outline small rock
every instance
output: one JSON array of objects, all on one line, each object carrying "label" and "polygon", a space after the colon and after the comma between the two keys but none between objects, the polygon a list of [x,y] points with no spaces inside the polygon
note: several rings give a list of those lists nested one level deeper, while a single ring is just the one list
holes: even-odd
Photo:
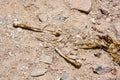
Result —
[{"label": "small rock", "polygon": [[91,18],[90,20],[94,25],[96,23],[95,18]]},{"label": "small rock", "polygon": [[117,69],[115,68],[113,68],[111,72],[114,76],[115,75],[117,74]]},{"label": "small rock", "polygon": [[104,69],[102,66],[98,66],[98,67],[93,69],[93,72],[99,74],[103,74],[108,73],[112,71],[112,68],[108,67],[104,67]]},{"label": "small rock", "polygon": [[18,26],[17,30],[18,32],[22,32],[22,28],[19,28]]},{"label": "small rock", "polygon": [[99,25],[95,25],[94,28],[99,32],[103,32],[109,28],[107,25],[103,24]]},{"label": "small rock", "polygon": [[72,59],[77,59],[77,56],[75,55],[69,55],[68,57]]},{"label": "small rock", "polygon": [[64,72],[60,78],[60,80],[66,80],[68,78],[68,74],[65,70]]},{"label": "small rock", "polygon": [[108,15],[110,12],[110,10],[104,6],[102,5],[100,9],[103,14]]},{"label": "small rock", "polygon": [[36,77],[44,75],[47,71],[47,69],[43,68],[39,68],[41,69],[35,69],[31,72],[31,76],[34,77]]},{"label": "small rock", "polygon": [[98,66],[98,67],[93,69],[93,72],[99,74],[101,74],[103,70],[104,69],[100,66]]},{"label": "small rock", "polygon": [[7,53],[10,55],[8,56],[13,57],[14,56],[12,52],[11,51]]},{"label": "small rock", "polygon": [[63,16],[59,14],[53,17],[54,20],[62,21],[65,21],[66,17],[63,17]]},{"label": "small rock", "polygon": [[44,14],[42,14],[38,16],[40,21],[42,22],[46,22],[48,19],[48,15]]},{"label": "small rock", "polygon": [[100,58],[100,57],[102,53],[95,53],[94,56],[95,56],[99,58]]},{"label": "small rock", "polygon": [[106,18],[107,23],[108,22],[111,22],[111,19],[110,18]]},{"label": "small rock", "polygon": [[40,60],[42,62],[46,63],[51,64],[53,59],[53,56],[49,56],[44,54],[42,54]]},{"label": "small rock", "polygon": [[66,79],[67,80],[77,80],[77,78],[72,76]]},{"label": "small rock", "polygon": [[88,13],[91,9],[91,3],[92,5],[91,0],[71,0],[71,8],[74,8]]}]

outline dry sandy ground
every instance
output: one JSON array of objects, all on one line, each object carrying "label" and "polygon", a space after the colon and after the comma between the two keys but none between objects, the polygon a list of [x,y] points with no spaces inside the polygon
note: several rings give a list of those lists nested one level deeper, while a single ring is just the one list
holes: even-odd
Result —
[{"label": "dry sandy ground", "polygon": [[[94,49],[88,50],[86,50],[77,48],[77,47],[80,43],[88,41],[93,39],[96,34],[103,34],[96,31],[94,31],[92,27],[98,26],[97,27],[98,29],[103,31],[103,32],[112,36],[112,37],[116,37],[116,32],[114,28],[117,26],[118,31],[120,26],[120,4],[120,0],[92,0],[92,8],[89,14],[87,14],[76,9],[71,9],[68,3],[71,0],[0,0],[0,80],[120,80],[120,66],[112,61],[112,59],[108,54],[108,53],[100,49],[92,50]],[[34,26],[41,28],[43,28],[46,30],[60,30],[62,34],[58,37],[56,37],[47,32],[43,33],[35,32],[19,28],[14,28],[13,25],[13,21],[17,19],[29,25]],[[57,47],[63,52],[69,56],[76,59],[82,63],[82,67],[78,69],[73,66],[65,61],[65,60],[56,53],[54,49],[56,47]],[[117,72],[114,76],[111,72],[101,74],[97,74],[93,72],[93,68],[99,67],[97,66],[108,67],[113,68],[117,70]],[[34,71],[38,70],[42,70],[43,71],[43,69],[47,70],[45,73],[43,72],[42,75],[36,77],[32,77],[33,71],[35,75],[40,74]],[[48,57],[53,62],[49,62],[49,60],[45,59],[48,63],[44,62],[44,58],[42,61],[41,59],[43,55]],[[98,54],[96,53],[101,53],[101,54],[100,58],[94,56],[94,54]],[[103,11],[100,8],[101,5],[103,5],[102,8],[103,9],[107,10],[109,12]],[[54,40],[57,38],[59,40]]]}]

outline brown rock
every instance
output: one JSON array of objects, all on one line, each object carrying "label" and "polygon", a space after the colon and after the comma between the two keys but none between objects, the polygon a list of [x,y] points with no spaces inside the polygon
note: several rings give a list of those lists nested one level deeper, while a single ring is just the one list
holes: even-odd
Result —
[{"label": "brown rock", "polygon": [[90,11],[91,7],[91,0],[71,0],[71,8],[74,8],[88,13]]}]

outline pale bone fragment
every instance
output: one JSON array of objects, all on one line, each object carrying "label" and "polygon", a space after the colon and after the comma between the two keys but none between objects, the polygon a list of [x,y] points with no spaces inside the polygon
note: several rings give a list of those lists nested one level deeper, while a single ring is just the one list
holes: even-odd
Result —
[{"label": "pale bone fragment", "polygon": [[[17,21],[17,20],[13,22],[13,26],[17,28],[18,27],[29,30],[36,32],[43,32],[47,33],[45,32],[52,33],[50,34],[57,36],[55,37],[59,37],[61,35],[61,31],[59,30],[52,31],[48,30],[41,29],[33,26],[30,26],[20,21]],[[48,26],[47,24],[46,26]]]},{"label": "pale bone fragment", "polygon": [[55,51],[62,57],[67,61],[76,67],[76,68],[80,68],[82,64],[79,62],[71,58],[70,58],[62,53],[58,48],[55,48]]},{"label": "pale bone fragment", "polygon": [[43,30],[42,29],[31,26],[27,25],[26,24],[21,22],[22,21],[14,21],[13,25],[14,27],[18,27],[29,30],[37,32],[43,32]]}]

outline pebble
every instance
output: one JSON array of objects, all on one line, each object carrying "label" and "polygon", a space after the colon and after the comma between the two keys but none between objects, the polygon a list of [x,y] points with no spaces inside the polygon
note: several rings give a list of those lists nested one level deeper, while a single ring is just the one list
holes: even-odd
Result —
[{"label": "pebble", "polygon": [[18,26],[17,30],[18,32],[22,32],[22,28],[19,28]]},{"label": "pebble", "polygon": [[13,57],[14,56],[12,52],[11,51],[7,53],[10,55],[8,56]]},{"label": "pebble", "polygon": [[112,68],[108,67],[105,67],[99,66],[95,68],[93,68],[93,72],[99,74],[103,74],[108,73],[112,71]]},{"label": "pebble", "polygon": [[95,18],[91,18],[90,21],[94,24],[96,24]]},{"label": "pebble", "polygon": [[53,17],[54,20],[62,21],[65,21],[66,17],[63,17],[63,16],[59,14]]},{"label": "pebble", "polygon": [[78,79],[73,76],[69,76],[69,73],[65,71],[64,71],[60,78],[56,79],[59,80],[76,80]]},{"label": "pebble", "polygon": [[109,18],[106,18],[107,23],[108,22],[109,22],[113,21]]},{"label": "pebble", "polygon": [[103,14],[108,15],[110,12],[110,10],[104,6],[102,5],[100,9]]},{"label": "pebble", "polygon": [[83,11],[87,13],[90,12],[91,8],[91,4],[92,4],[91,0],[71,0],[71,5],[70,3],[71,7],[72,8],[77,9],[81,11]]},{"label": "pebble", "polygon": [[79,80],[75,77],[72,77],[72,76],[66,79],[67,80]]},{"label": "pebble", "polygon": [[44,54],[42,54],[40,58],[40,61],[46,63],[51,64],[53,59],[53,56],[49,56]]},{"label": "pebble", "polygon": [[59,80],[66,80],[67,79],[69,74],[68,74],[65,70]]},{"label": "pebble", "polygon": [[102,53],[98,52],[100,53],[95,53],[94,56],[100,58]]},{"label": "pebble", "polygon": [[40,21],[42,22],[46,22],[48,19],[48,15],[44,14],[42,14],[38,16]]},{"label": "pebble", "polygon": [[113,75],[117,75],[117,71],[118,72],[116,68],[113,68],[111,72]]},{"label": "pebble", "polygon": [[38,68],[40,69],[35,69],[31,72],[31,76],[34,77],[42,76],[43,75],[47,72],[47,69],[43,68]]},{"label": "pebble", "polygon": [[77,56],[75,55],[69,55],[68,57],[72,59],[77,59]]},{"label": "pebble", "polygon": [[96,25],[94,26],[98,31],[103,32],[109,28],[108,26],[104,24],[99,24],[101,25]]}]

